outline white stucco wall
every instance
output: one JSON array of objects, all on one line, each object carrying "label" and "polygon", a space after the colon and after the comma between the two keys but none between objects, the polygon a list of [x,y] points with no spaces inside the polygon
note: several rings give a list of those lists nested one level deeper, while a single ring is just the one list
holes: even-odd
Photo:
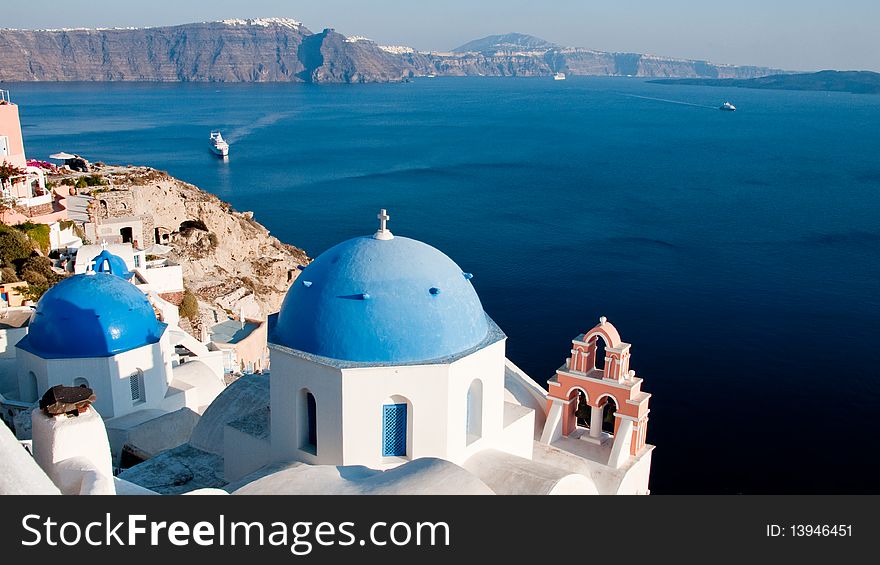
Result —
[{"label": "white stucco wall", "polygon": [[78,248],[82,246],[82,240],[76,234],[72,226],[62,230],[59,222],[55,222],[50,225],[50,247],[52,250],[65,249],[69,247],[74,248]]},{"label": "white stucco wall", "polygon": [[[485,449],[511,451],[524,457],[531,454],[533,416],[505,431],[505,342],[499,341],[449,364],[437,364],[385,367],[363,367],[338,369],[298,355],[283,348],[272,346],[273,369],[271,375],[272,457],[274,461],[298,460],[314,464],[339,465],[361,465],[383,470],[421,457],[435,457],[461,464],[475,453]],[[385,403],[408,403],[407,457],[384,457],[382,451],[382,411]],[[316,399],[317,454],[301,449],[305,418],[301,413],[305,407],[301,393],[304,389],[312,392]],[[468,393],[474,380],[482,382],[481,405],[481,434],[476,438],[468,435]]]},{"label": "white stucco wall", "polygon": [[[171,374],[170,347],[166,331],[158,343],[145,346],[109,357],[70,359],[44,359],[18,348],[17,370],[20,396],[23,401],[32,402],[39,399],[46,390],[56,385],[75,386],[76,378],[84,378],[97,397],[93,406],[106,419],[117,417],[142,409],[158,408],[164,400]],[[144,373],[143,403],[132,403],[129,377],[139,369]],[[36,397],[31,397],[30,372],[36,376],[37,382]]]},{"label": "white stucco wall", "polygon": [[139,268],[135,270],[147,283],[138,286],[145,292],[150,291],[160,293],[182,292],[184,290],[182,268],[183,267],[175,265],[158,268]]},{"label": "white stucco wall", "polygon": [[33,454],[36,462],[64,494],[115,494],[112,479],[112,469],[110,447],[103,420],[94,409],[90,408],[77,417],[57,416],[49,416],[38,410],[32,411]]},{"label": "white stucco wall", "polygon": [[[340,416],[342,412],[342,371],[288,353],[285,349],[271,346],[272,352],[272,370],[270,374],[271,406],[271,440],[273,461],[299,460],[314,464],[324,464],[335,465],[342,464],[343,457],[342,436],[343,431]],[[300,449],[301,426],[298,409],[300,390],[307,388],[316,398],[317,455]]]},{"label": "white stucco wall", "polygon": [[[428,457],[447,458],[450,421],[447,406],[450,365],[427,365],[347,369],[343,371],[343,390],[342,423],[344,440],[342,465],[363,465],[376,469],[386,469],[417,458]],[[407,457],[382,457],[382,410],[385,403],[399,403],[398,398],[406,399],[408,404]]]},{"label": "white stucco wall", "polygon": [[[503,442],[502,437],[505,399],[504,390],[505,341],[499,341],[473,354],[451,364],[449,372],[449,386],[447,391],[448,415],[448,429],[445,458],[455,463],[460,464],[479,451],[488,448],[499,448]],[[468,391],[476,378],[482,382],[482,436],[475,440],[467,436]]]},{"label": "white stucco wall", "polygon": [[15,346],[27,333],[27,327],[22,328],[12,328],[0,329],[0,359],[14,359],[16,356],[16,350]]}]

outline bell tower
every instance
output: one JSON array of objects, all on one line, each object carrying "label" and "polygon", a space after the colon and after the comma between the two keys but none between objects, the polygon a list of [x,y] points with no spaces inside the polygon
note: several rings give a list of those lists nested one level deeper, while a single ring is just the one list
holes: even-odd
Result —
[{"label": "bell tower", "polygon": [[[618,331],[604,316],[594,328],[572,340],[570,355],[548,383],[548,415],[541,441],[548,445],[564,437],[578,438],[603,446],[611,446],[607,465],[619,468],[630,456],[636,456],[645,448],[650,394],[641,391],[642,380],[630,368],[630,344],[622,341]],[[589,406],[590,417],[589,426],[578,426],[578,404],[584,402]],[[613,431],[603,431],[603,424],[613,417]]]}]

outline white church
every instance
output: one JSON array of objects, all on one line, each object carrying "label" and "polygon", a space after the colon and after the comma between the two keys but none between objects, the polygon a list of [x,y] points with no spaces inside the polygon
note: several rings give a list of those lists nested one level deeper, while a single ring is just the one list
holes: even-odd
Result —
[{"label": "white church", "polygon": [[[105,249],[92,260],[88,272],[63,279],[40,299],[23,336],[15,343],[15,364],[18,394],[13,398],[2,398],[3,406],[30,407],[50,388],[56,385],[91,388],[97,397],[93,407],[105,422],[112,446],[113,461],[118,465],[124,446],[134,450],[143,458],[186,441],[199,416],[225,388],[221,352],[212,352],[178,327],[158,320],[156,306],[132,281],[134,273],[127,270],[124,260]],[[30,426],[21,426],[20,436],[27,436]]]},{"label": "white church", "polygon": [[[566,346],[566,358],[545,389],[509,361],[505,354],[506,336],[485,312],[468,274],[442,252],[422,242],[392,234],[383,209],[377,233],[344,241],[320,255],[296,278],[278,314],[269,319],[272,373],[245,377],[226,388],[204,411],[187,444],[168,450],[102,483],[64,480],[68,492],[167,493],[302,494],[648,494],[652,446],[646,443],[649,395],[641,390],[642,381],[629,367],[630,347],[605,318]],[[161,340],[152,325],[119,327],[121,335],[131,332],[147,346]],[[66,427],[75,427],[77,417],[55,416]],[[40,464],[50,478],[57,462]],[[48,417],[34,410],[35,423]],[[95,469],[107,467],[96,459]]]}]

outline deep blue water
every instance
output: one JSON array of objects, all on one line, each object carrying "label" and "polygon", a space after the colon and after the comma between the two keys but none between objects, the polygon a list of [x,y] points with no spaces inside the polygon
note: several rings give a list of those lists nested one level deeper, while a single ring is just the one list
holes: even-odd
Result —
[{"label": "deep blue water", "polygon": [[[632,363],[652,395],[648,441],[656,445],[651,487],[654,493],[877,493],[880,458],[875,450],[880,386],[880,96],[653,85],[636,79],[573,78],[561,83],[545,79],[433,79],[408,84],[343,86],[279,85],[7,84],[21,108],[27,152],[37,159],[62,150],[111,163],[153,165],[216,194],[240,210],[251,210],[276,236],[315,255],[343,239],[375,231],[377,209],[389,208],[392,231],[434,244],[470,272],[486,309],[508,335],[508,356],[539,381],[545,381],[564,360],[572,338],[606,315],[633,346]],[[208,153],[208,132],[219,127],[232,143],[227,164]],[[738,105],[735,114],[715,110],[724,99]]]}]

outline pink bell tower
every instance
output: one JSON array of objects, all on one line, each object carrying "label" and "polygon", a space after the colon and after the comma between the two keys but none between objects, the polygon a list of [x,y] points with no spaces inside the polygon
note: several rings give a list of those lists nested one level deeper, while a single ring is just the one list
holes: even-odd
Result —
[{"label": "pink bell tower", "polygon": [[[570,355],[548,383],[548,418],[542,438],[542,443],[551,443],[562,437],[579,437],[598,444],[606,444],[613,439],[608,465],[619,467],[631,456],[637,456],[645,449],[650,395],[641,391],[642,380],[629,368],[631,344],[623,342],[617,329],[603,316],[596,326],[573,340]],[[578,427],[577,418],[579,404],[585,401],[590,409],[590,427]],[[608,406],[613,406],[614,428],[611,434],[602,431],[603,418]],[[604,343],[604,359],[597,359],[600,338]]]}]

